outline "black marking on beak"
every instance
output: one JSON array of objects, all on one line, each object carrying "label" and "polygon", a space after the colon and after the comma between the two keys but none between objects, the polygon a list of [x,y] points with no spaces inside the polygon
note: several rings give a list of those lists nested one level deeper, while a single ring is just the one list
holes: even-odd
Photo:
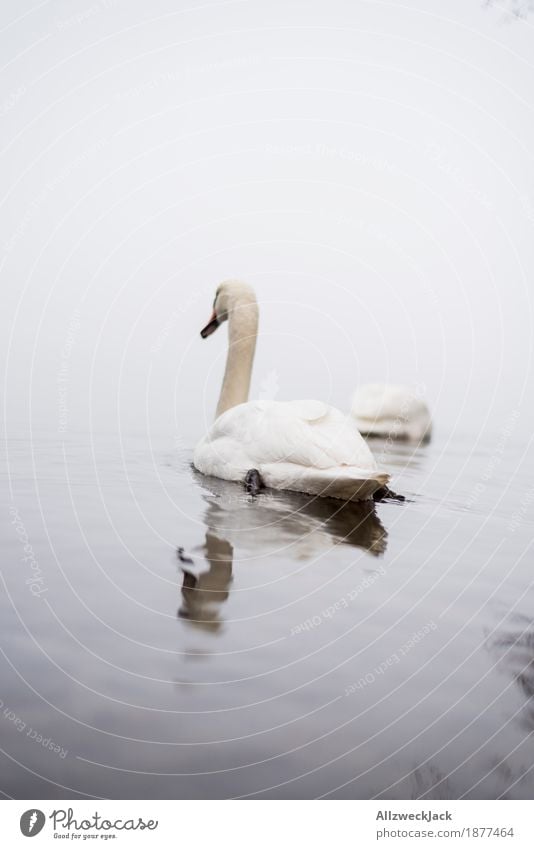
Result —
[{"label": "black marking on beak", "polygon": [[203,339],[207,338],[210,335],[217,329],[220,323],[217,318],[214,312],[206,326],[202,329],[200,334]]}]

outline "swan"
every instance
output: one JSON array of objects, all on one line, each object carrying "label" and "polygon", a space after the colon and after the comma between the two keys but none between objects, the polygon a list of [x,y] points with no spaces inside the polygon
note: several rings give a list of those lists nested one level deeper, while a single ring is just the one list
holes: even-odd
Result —
[{"label": "swan", "polygon": [[216,291],[212,315],[200,335],[207,339],[223,322],[228,321],[228,350],[225,371],[215,421],[194,450],[193,463],[198,472],[227,480],[242,481],[249,492],[256,494],[265,486],[278,490],[288,490],[355,501],[377,498],[389,493],[387,486],[389,475],[379,469],[370,450],[351,419],[335,408],[316,400],[300,400],[281,402],[263,400],[248,401],[249,390],[258,328],[258,307],[254,291],[250,285],[237,280],[228,280],[219,285]]},{"label": "swan", "polygon": [[367,384],[359,387],[352,398],[351,414],[360,432],[366,436],[388,437],[413,441],[426,441],[430,438],[432,425],[430,413],[426,403],[419,398],[413,389],[402,385],[380,384]]}]

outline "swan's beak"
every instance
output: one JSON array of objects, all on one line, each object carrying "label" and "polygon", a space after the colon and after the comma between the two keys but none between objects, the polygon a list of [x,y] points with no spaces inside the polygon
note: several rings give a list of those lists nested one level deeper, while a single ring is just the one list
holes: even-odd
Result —
[{"label": "swan's beak", "polygon": [[219,326],[219,322],[215,311],[213,311],[209,321],[206,326],[202,329],[200,334],[202,338],[206,338],[214,332]]}]

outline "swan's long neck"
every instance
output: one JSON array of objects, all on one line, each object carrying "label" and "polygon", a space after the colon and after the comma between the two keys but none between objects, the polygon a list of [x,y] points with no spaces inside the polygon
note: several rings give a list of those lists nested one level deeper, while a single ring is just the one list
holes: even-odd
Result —
[{"label": "swan's long neck", "polygon": [[229,312],[228,351],[224,376],[216,413],[216,418],[230,408],[248,400],[258,327],[258,307],[256,301],[247,300],[238,301]]}]

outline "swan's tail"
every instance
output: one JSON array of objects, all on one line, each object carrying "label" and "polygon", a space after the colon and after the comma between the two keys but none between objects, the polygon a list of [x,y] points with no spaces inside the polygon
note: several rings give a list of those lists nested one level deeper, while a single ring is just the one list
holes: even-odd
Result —
[{"label": "swan's tail", "polygon": [[337,498],[346,501],[360,501],[372,499],[375,492],[386,486],[390,478],[389,474],[382,471],[365,470],[349,466],[344,466],[328,469],[310,469],[287,463],[282,473],[281,464],[276,464],[275,473],[271,478],[268,465],[262,466],[261,474],[265,484],[277,489],[284,489],[327,497]]}]

